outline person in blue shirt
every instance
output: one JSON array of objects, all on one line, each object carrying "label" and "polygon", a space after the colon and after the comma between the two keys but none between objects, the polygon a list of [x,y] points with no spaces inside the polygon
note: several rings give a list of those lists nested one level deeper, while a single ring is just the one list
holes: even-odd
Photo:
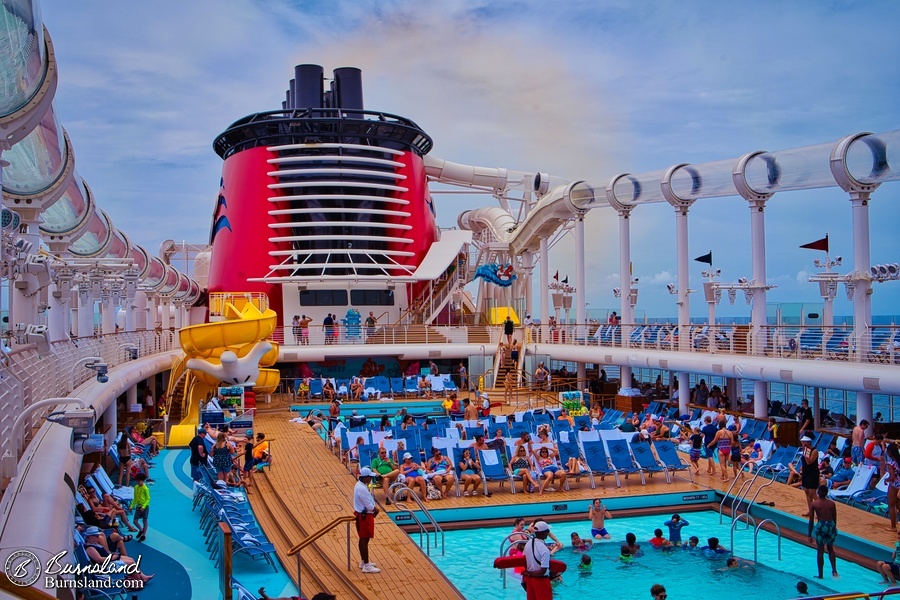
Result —
[{"label": "person in blue shirt", "polygon": [[849,456],[840,462],[832,475],[825,481],[829,489],[840,489],[846,487],[852,479],[855,473],[852,467],[852,459]]},{"label": "person in blue shirt", "polygon": [[702,548],[701,551],[707,558],[717,558],[729,554],[729,550],[719,545],[719,541],[717,537],[708,538],[708,545]]},{"label": "person in blue shirt", "polygon": [[669,528],[669,541],[675,546],[682,546],[681,532],[681,528],[689,525],[688,521],[681,518],[679,514],[673,514],[670,520],[666,521],[663,525]]}]

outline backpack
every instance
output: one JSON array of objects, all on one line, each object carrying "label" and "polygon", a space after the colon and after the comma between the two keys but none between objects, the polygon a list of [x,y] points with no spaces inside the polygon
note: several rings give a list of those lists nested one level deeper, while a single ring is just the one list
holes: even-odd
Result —
[{"label": "backpack", "polygon": [[441,492],[429,478],[426,485],[427,493],[427,500],[439,500],[443,498]]}]

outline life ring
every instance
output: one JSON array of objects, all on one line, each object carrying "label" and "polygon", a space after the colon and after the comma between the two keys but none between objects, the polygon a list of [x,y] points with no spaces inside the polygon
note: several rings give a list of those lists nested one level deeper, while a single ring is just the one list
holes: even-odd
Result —
[{"label": "life ring", "polygon": [[[495,558],[493,567],[498,569],[511,568],[515,569],[518,567],[524,568],[526,565],[526,560],[524,555],[519,555],[515,556],[504,556]],[[567,564],[562,561],[551,559],[550,564],[550,571],[557,573],[561,573],[565,572],[567,568]]]},{"label": "life ring", "polygon": [[796,339],[792,338],[790,340],[789,338],[788,346],[791,351],[795,351],[797,347],[797,343]]}]

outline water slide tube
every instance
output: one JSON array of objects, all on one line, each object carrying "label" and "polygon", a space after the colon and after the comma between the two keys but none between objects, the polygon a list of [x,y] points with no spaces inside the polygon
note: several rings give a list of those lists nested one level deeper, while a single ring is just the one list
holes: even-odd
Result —
[{"label": "water slide tube", "polygon": [[200,383],[188,386],[186,395],[188,407],[181,422],[173,426],[170,433],[170,444],[175,446],[184,445],[192,438],[198,424],[200,401],[221,383],[251,387],[256,394],[271,394],[278,386],[280,375],[278,369],[262,368],[274,365],[278,358],[279,344],[268,340],[277,325],[277,314],[271,309],[259,310],[253,303],[247,303],[240,310],[229,302],[225,307],[225,320],[185,327],[179,330],[179,340],[186,359],[186,366]]}]

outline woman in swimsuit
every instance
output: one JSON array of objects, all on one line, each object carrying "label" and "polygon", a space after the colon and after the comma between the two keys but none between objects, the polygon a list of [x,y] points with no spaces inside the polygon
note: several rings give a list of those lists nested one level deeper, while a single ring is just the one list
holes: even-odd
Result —
[{"label": "woman in swimsuit", "polygon": [[716,433],[711,443],[707,447],[709,448],[716,447],[718,451],[718,456],[721,472],[721,480],[727,481],[727,474],[726,470],[728,461],[730,457],[733,437],[727,429],[721,428]]},{"label": "woman in swimsuit", "polygon": [[420,499],[424,502],[428,502],[427,491],[427,483],[420,465],[412,460],[412,456],[409,452],[403,453],[403,461],[400,466],[400,473],[405,479],[405,485],[411,489],[415,486],[419,486]]},{"label": "woman in swimsuit", "polygon": [[523,492],[528,493],[538,485],[535,479],[532,475],[529,462],[527,455],[527,449],[523,444],[516,447],[516,453],[509,465],[511,472],[514,477],[521,477],[523,482]]},{"label": "woman in swimsuit", "polygon": [[455,482],[455,473],[450,459],[442,455],[440,448],[435,448],[431,451],[433,455],[427,466],[428,472],[433,474],[432,479],[435,486],[441,491],[444,498],[449,497],[450,489]]},{"label": "woman in swimsuit", "polygon": [[558,491],[563,491],[566,479],[566,472],[559,467],[556,460],[558,454],[556,450],[545,447],[541,447],[534,455],[540,473],[543,479],[538,495],[542,495],[545,490],[554,491],[558,490],[550,485],[557,479],[559,483]]},{"label": "woman in swimsuit", "polygon": [[733,472],[733,477],[737,479],[739,472],[741,477],[745,476],[742,471],[742,449],[741,447],[739,433],[735,431],[730,431],[732,438],[732,442],[730,458]]},{"label": "woman in swimsuit", "polygon": [[478,487],[481,482],[481,477],[477,474],[480,470],[478,462],[472,458],[471,449],[464,449],[459,463],[460,479],[462,486],[464,496],[469,496],[468,486],[472,487],[471,495],[474,496],[478,495]]}]

